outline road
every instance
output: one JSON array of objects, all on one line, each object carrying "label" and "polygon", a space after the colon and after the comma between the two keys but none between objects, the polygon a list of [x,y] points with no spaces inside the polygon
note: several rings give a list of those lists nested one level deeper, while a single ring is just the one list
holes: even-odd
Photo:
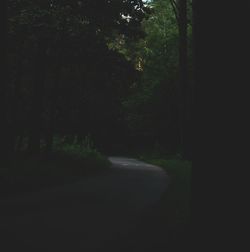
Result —
[{"label": "road", "polygon": [[[0,220],[0,248],[1,252],[14,251],[52,252],[63,251],[75,252],[82,251],[92,252],[105,250],[112,251],[147,251],[141,247],[146,246],[150,251],[158,252],[156,248],[149,249],[149,245],[143,233],[152,234],[157,232],[147,224],[148,210],[155,206],[167,188],[169,179],[166,173],[159,167],[142,162],[135,159],[118,157],[109,157],[113,167],[106,173],[81,179],[74,183],[45,189],[38,192],[28,193],[0,200],[1,215]],[[151,213],[151,224],[153,219]]]}]

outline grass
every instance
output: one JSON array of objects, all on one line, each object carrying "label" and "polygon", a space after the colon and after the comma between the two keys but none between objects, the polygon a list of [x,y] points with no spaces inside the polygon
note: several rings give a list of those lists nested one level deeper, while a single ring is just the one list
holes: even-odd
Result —
[{"label": "grass", "polygon": [[189,248],[191,239],[191,186],[192,163],[182,159],[180,155],[169,156],[156,154],[152,155],[139,155],[138,158],[146,162],[162,167],[166,171],[170,178],[170,183],[167,188],[160,201],[155,208],[154,216],[158,216],[153,218],[153,222],[161,223],[160,234],[161,240],[164,240],[170,250],[179,251]]},{"label": "grass", "polygon": [[162,198],[160,205],[161,205],[161,211],[164,211],[169,226],[176,230],[185,229],[189,227],[191,218],[190,204],[191,200],[191,184],[192,162],[184,160],[179,155],[171,156],[156,156],[158,155],[150,156],[146,156],[140,155],[139,159],[152,164],[162,167],[166,171],[170,178],[170,183],[165,193]]},{"label": "grass", "polygon": [[69,183],[85,176],[90,176],[107,171],[110,166],[110,161],[96,150],[90,146],[86,146],[73,144],[65,144],[61,145],[56,145],[54,151],[49,154],[42,154],[35,156],[30,156],[24,152],[18,154],[7,164],[0,166],[0,192],[2,196],[7,195],[40,190],[41,188]]}]

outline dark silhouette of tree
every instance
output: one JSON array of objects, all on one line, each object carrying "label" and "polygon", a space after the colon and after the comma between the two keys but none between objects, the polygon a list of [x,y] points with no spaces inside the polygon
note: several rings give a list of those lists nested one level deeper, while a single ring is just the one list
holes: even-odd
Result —
[{"label": "dark silhouette of tree", "polygon": [[40,151],[40,146],[41,132],[42,122],[43,104],[44,90],[46,70],[46,49],[43,44],[38,44],[37,51],[34,62],[34,67],[33,74],[34,72],[33,82],[34,80],[33,85],[32,104],[30,116],[32,119],[30,123],[30,129],[29,144],[28,148],[30,153],[35,154],[39,153]]},{"label": "dark silhouette of tree", "polygon": [[1,161],[8,161],[11,155],[12,149],[12,147],[9,141],[10,140],[11,132],[9,112],[10,109],[8,100],[10,91],[9,89],[8,82],[8,74],[9,70],[6,50],[7,44],[8,43],[7,38],[8,23],[7,22],[8,18],[7,5],[7,1],[2,1],[1,4],[1,18],[2,16],[1,25],[1,30],[2,36],[1,40],[2,44],[1,49],[2,50],[1,55],[1,59],[4,67],[1,72],[0,95],[0,105],[1,127],[2,125],[0,132],[0,147]]},{"label": "dark silhouette of tree", "polygon": [[179,113],[180,144],[182,147],[183,154],[185,158],[190,158],[191,152],[191,147],[190,143],[191,139],[190,132],[191,127],[190,123],[191,115],[191,111],[190,111],[192,100],[191,96],[192,94],[188,73],[188,41],[187,36],[188,18],[187,14],[188,6],[188,0],[170,0],[175,14],[178,25],[179,33],[179,95],[180,115]]}]

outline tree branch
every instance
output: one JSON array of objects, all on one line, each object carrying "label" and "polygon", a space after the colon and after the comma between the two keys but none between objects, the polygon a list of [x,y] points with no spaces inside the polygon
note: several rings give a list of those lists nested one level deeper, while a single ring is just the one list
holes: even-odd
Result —
[{"label": "tree branch", "polygon": [[173,9],[178,25],[179,23],[179,12],[177,2],[174,0],[170,0],[171,5]]}]

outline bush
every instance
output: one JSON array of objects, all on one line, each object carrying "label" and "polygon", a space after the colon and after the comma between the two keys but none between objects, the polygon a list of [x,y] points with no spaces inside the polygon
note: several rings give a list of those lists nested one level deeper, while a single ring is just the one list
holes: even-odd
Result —
[{"label": "bush", "polygon": [[59,140],[55,141],[55,147],[54,156],[61,156],[64,161],[67,160],[72,160],[72,161],[80,163],[83,167],[81,168],[96,169],[102,169],[107,168],[109,167],[111,163],[110,162],[107,158],[94,148],[94,145],[90,138],[90,136],[86,136],[83,140],[82,143],[76,143],[76,141],[75,140],[72,144],[68,143],[63,144],[58,141]]}]

